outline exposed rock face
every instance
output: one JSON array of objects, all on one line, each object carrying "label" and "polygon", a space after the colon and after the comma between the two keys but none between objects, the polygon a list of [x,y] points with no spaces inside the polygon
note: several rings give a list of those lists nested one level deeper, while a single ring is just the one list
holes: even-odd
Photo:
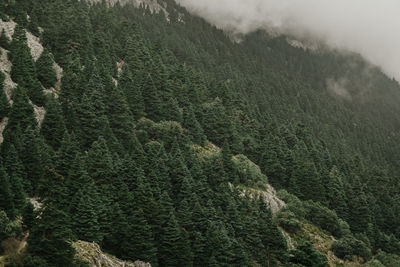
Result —
[{"label": "exposed rock face", "polygon": [[8,118],[6,117],[7,118],[3,118],[3,119],[0,123],[0,145],[3,141],[3,132],[8,122]]},{"label": "exposed rock face", "polygon": [[12,65],[8,58],[8,51],[2,48],[0,48],[1,52],[0,59],[0,71],[1,71],[5,74],[4,87],[6,94],[10,100],[11,96],[12,89],[16,87],[18,85],[17,84],[13,82],[10,76],[11,68]]},{"label": "exposed rock face", "polygon": [[95,243],[91,243],[83,241],[78,241],[71,244],[76,250],[76,257],[80,259],[89,262],[90,267],[151,267],[150,263],[146,263],[141,261],[135,261],[134,263],[120,260],[115,257],[108,255],[101,251],[99,245]]},{"label": "exposed rock face", "polygon": [[[106,0],[109,6],[113,6],[117,4],[118,3],[123,6],[124,5],[131,3],[136,7],[143,5],[149,8],[151,12],[156,13],[164,12],[167,16],[168,14],[168,13],[163,6],[160,5],[157,1],[158,0]],[[98,3],[102,2],[102,0],[88,0],[93,3]]]},{"label": "exposed rock face", "polygon": [[37,210],[41,208],[43,204],[43,203],[40,202],[38,197],[35,197],[31,198],[27,198],[27,199],[33,206],[35,211],[36,210]]},{"label": "exposed rock face", "polygon": [[39,58],[43,51],[43,47],[40,43],[40,39],[29,32],[26,32],[27,42],[28,45],[30,49],[32,57],[35,61]]},{"label": "exposed rock face", "polygon": [[266,185],[266,189],[262,190],[250,188],[240,190],[242,191],[241,195],[243,196],[247,195],[251,197],[259,197],[268,205],[271,210],[272,213],[274,214],[278,212],[283,208],[286,207],[286,203],[277,197],[277,194],[275,189],[270,185]]},{"label": "exposed rock face", "polygon": [[46,111],[44,107],[39,107],[35,105],[33,105],[34,109],[35,116],[38,123],[38,125],[39,129],[43,121]]},{"label": "exposed rock face", "polygon": [[6,22],[0,19],[0,33],[4,29],[5,32],[7,37],[10,39],[12,39],[12,35],[14,34],[14,31],[16,24],[15,22],[11,21]]}]

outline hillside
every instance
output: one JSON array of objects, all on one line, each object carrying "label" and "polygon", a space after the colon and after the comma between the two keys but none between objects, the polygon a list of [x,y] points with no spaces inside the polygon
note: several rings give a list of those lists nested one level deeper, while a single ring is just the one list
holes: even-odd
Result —
[{"label": "hillside", "polygon": [[[4,240],[0,252],[0,267],[6,259],[8,266],[96,266],[98,257],[117,266],[137,261],[159,266],[400,266],[400,201],[399,197],[400,85],[358,55],[331,50],[322,45],[310,48],[289,36],[278,36],[259,31],[243,36],[236,36],[218,29],[188,12],[172,0],[133,1],[19,0],[0,2],[0,240]],[[26,246],[16,252],[6,244],[26,242]]]}]

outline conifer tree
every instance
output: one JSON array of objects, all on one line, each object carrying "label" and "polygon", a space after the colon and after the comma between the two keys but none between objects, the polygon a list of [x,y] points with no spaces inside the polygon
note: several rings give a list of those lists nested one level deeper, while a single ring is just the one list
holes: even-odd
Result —
[{"label": "conifer tree", "polygon": [[44,49],[44,50],[36,62],[36,67],[37,77],[38,79],[45,88],[49,88],[54,87],[54,86],[57,81],[57,77],[55,69],[53,67],[54,62],[52,58],[52,56],[47,49]]},{"label": "conifer tree", "polygon": [[61,107],[56,99],[52,97],[49,100],[46,106],[46,113],[43,121],[41,127],[41,133],[44,137],[46,141],[53,149],[57,150],[61,145],[62,139],[66,130],[66,128],[63,117]]},{"label": "conifer tree", "polygon": [[34,111],[32,105],[30,104],[25,90],[19,86],[14,90],[12,98],[13,102],[14,102],[9,114],[9,121],[5,130],[6,131],[16,132],[16,128],[19,127],[21,131],[25,131],[27,127],[36,128],[37,122],[34,115]]},{"label": "conifer tree", "polygon": [[78,201],[77,200],[77,205],[74,209],[73,216],[73,220],[72,224],[74,232],[79,240],[84,240],[86,241],[100,243],[102,240],[102,235],[100,231],[100,225],[98,219],[96,204],[93,200],[93,196],[89,194],[94,191],[87,189],[88,186],[94,186],[93,184],[89,184],[79,191],[75,197]]},{"label": "conifer tree", "polygon": [[5,77],[4,73],[0,71],[0,120],[2,120],[5,116],[6,118],[10,109],[10,105],[6,94],[5,93],[3,83],[5,79]]},{"label": "conifer tree", "polygon": [[11,187],[10,183],[9,178],[3,167],[0,167],[0,210],[1,210],[5,211],[8,217],[13,219],[15,215],[15,209],[13,199],[13,192],[11,191]]},{"label": "conifer tree", "polygon": [[127,255],[146,262],[150,262],[153,266],[157,266],[157,249],[154,242],[152,230],[146,219],[145,213],[141,209],[137,209],[128,219],[128,240],[136,240],[125,248]]},{"label": "conifer tree", "polygon": [[91,148],[88,153],[87,160],[87,170],[89,174],[94,180],[95,184],[106,189],[111,187],[115,174],[113,162],[110,152],[104,138],[100,137],[96,142],[94,142]]},{"label": "conifer tree", "polygon": [[183,124],[182,122],[183,127],[184,127],[189,130],[189,132],[193,137],[193,141],[198,144],[200,145],[204,145],[205,139],[204,131],[201,126],[196,117],[193,111],[192,105],[183,109]]},{"label": "conifer tree", "polygon": [[110,86],[108,95],[107,108],[107,114],[111,128],[116,137],[119,141],[125,148],[130,149],[134,145],[132,141],[134,122],[133,124],[132,116],[131,112],[122,93],[119,89],[114,86]]},{"label": "conifer tree", "polygon": [[159,250],[158,261],[160,266],[192,266],[193,262],[189,251],[186,251],[191,247],[189,247],[187,238],[182,232],[177,221],[173,211],[171,210],[168,216],[169,217],[166,223],[162,228],[162,233],[160,239],[160,245]]},{"label": "conifer tree", "polygon": [[145,105],[145,111],[148,117],[153,120],[155,121],[159,121],[162,115],[161,100],[159,93],[153,79],[152,75],[149,72],[145,77],[142,87],[142,93]]},{"label": "conifer tree", "polygon": [[27,44],[25,33],[25,31],[21,26],[17,26],[14,33],[13,40],[11,44],[11,57],[10,59],[12,63],[11,74],[11,78],[20,86],[26,88],[28,96],[33,103],[39,106],[44,106],[46,99],[41,85],[37,78],[35,64],[33,59],[30,53],[30,49]]},{"label": "conifer tree", "polygon": [[118,86],[125,96],[131,112],[136,120],[142,118],[145,114],[145,109],[144,102],[142,94],[142,83],[140,77],[138,77],[134,80],[128,64],[125,62],[122,68],[122,72],[120,77]]},{"label": "conifer tree", "polygon": [[45,160],[42,156],[39,139],[35,130],[28,128],[23,135],[21,140],[23,144],[19,153],[19,157],[23,163],[27,176],[31,191],[26,192],[31,193],[35,194],[38,193],[40,186],[44,185],[42,179],[43,177]]},{"label": "conifer tree", "polygon": [[5,32],[4,28],[3,28],[1,33],[0,36],[0,47],[1,47],[7,50],[9,49],[10,41]]},{"label": "conifer tree", "polygon": [[[28,255],[28,259],[36,257],[45,262],[47,266],[62,267],[70,267],[75,266],[73,263],[73,259],[75,251],[71,246],[70,241],[72,238],[72,233],[70,229],[70,221],[68,215],[63,211],[49,203],[46,203],[42,209],[41,215],[35,219],[35,223],[30,232],[27,251]],[[29,266],[36,266],[27,264]]]}]

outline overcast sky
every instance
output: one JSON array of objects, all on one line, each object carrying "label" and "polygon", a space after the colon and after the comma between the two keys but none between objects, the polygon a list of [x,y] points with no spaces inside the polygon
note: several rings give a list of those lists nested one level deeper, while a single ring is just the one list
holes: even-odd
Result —
[{"label": "overcast sky", "polygon": [[182,5],[186,7],[191,11],[203,17],[220,28],[232,28],[241,33],[246,33],[261,28],[269,28],[273,27],[284,33],[289,33],[302,37],[309,34],[315,38],[325,40],[327,44],[335,48],[340,48],[360,53],[371,62],[381,67],[390,76],[400,80],[400,0],[176,0]]}]

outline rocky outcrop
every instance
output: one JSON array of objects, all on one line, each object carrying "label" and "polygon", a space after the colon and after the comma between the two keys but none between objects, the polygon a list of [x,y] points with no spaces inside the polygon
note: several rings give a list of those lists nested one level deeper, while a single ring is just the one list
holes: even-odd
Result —
[{"label": "rocky outcrop", "polygon": [[77,258],[88,262],[91,267],[151,267],[150,263],[146,263],[141,261],[130,262],[120,260],[115,257],[102,252],[98,244],[82,241],[77,241],[72,244],[76,251],[76,256]]},{"label": "rocky outcrop", "polygon": [[3,132],[8,122],[8,118],[6,117],[7,118],[3,118],[3,119],[0,123],[0,145],[3,141]]},{"label": "rocky outcrop", "polygon": [[6,22],[0,19],[0,34],[4,28],[4,32],[5,31],[7,37],[10,39],[11,39],[13,34],[14,34],[14,31],[16,24],[15,22],[11,21]]},{"label": "rocky outcrop", "polygon": [[28,45],[30,49],[32,58],[36,61],[39,58],[43,51],[44,50],[42,45],[40,43],[40,39],[29,32],[26,32],[27,42]]},{"label": "rocky outcrop", "polygon": [[286,207],[286,203],[282,200],[278,198],[276,191],[271,185],[265,185],[266,189],[261,190],[252,188],[245,188],[241,189],[241,196],[257,197],[261,198],[268,206],[271,210],[272,213],[274,214],[278,212],[285,207]]},{"label": "rocky outcrop", "polygon": [[6,94],[10,100],[11,96],[12,89],[16,87],[18,85],[17,84],[13,82],[10,76],[11,68],[12,65],[8,58],[8,51],[2,48],[0,48],[1,52],[0,59],[0,71],[1,71],[5,74],[4,87]]},{"label": "rocky outcrop", "polygon": [[[142,5],[149,8],[151,12],[156,13],[164,12],[163,13],[168,17],[168,13],[165,8],[158,3],[157,0],[106,0],[106,2],[109,6],[113,6],[117,4],[118,3],[123,6],[127,4],[132,4],[136,7],[140,7]],[[103,1],[101,0],[89,0],[89,2],[96,3],[100,3]]]}]

